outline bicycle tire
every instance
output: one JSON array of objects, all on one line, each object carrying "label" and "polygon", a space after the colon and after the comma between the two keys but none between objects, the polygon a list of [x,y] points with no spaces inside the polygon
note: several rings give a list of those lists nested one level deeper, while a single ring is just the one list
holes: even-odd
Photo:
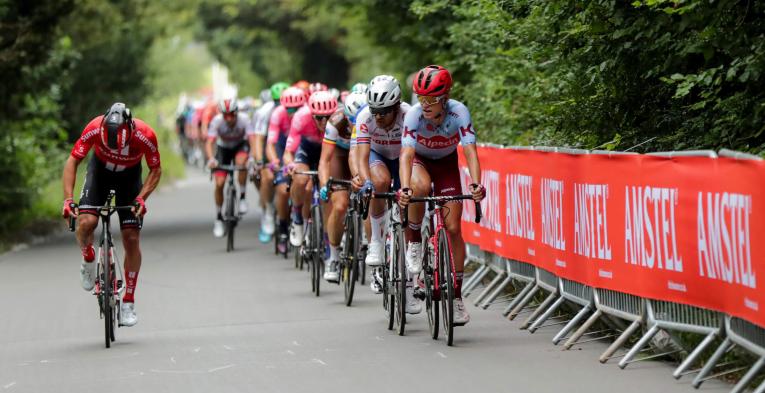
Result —
[{"label": "bicycle tire", "polygon": [[229,185],[227,191],[227,195],[228,197],[225,202],[225,212],[224,221],[226,226],[227,242],[226,251],[229,252],[233,251],[234,245],[235,208],[234,204],[236,199],[236,191],[233,185]]},{"label": "bicycle tire", "polygon": [[106,249],[106,234],[104,234],[104,240],[101,248],[102,252],[101,267],[101,273],[99,277],[100,292],[102,311],[104,322],[104,327],[105,347],[110,349],[111,343],[111,337],[113,334],[113,330],[111,298],[112,289],[109,278],[111,273],[110,268],[111,264]]},{"label": "bicycle tire", "polygon": [[454,273],[452,270],[451,254],[445,229],[441,228],[438,233],[437,241],[438,239],[439,279],[439,284],[440,290],[444,333],[447,345],[452,347],[454,336],[453,309],[454,295]]},{"label": "bicycle tire", "polygon": [[323,262],[324,247],[323,240],[323,232],[322,223],[323,217],[320,205],[313,205],[311,211],[311,217],[313,224],[312,228],[314,241],[313,244],[313,258],[316,270],[316,274],[315,278],[316,282],[316,289],[315,296],[320,296],[321,281],[323,278],[324,263]]},{"label": "bicycle tire", "polygon": [[439,333],[439,322],[440,322],[438,293],[435,288],[438,282],[436,279],[437,270],[434,265],[435,254],[430,237],[429,229],[426,227],[422,235],[424,249],[423,256],[423,278],[425,289],[425,303],[430,335],[432,339],[437,340]]},{"label": "bicycle tire", "polygon": [[405,333],[406,317],[406,308],[407,300],[406,295],[407,269],[405,263],[405,251],[403,230],[399,224],[394,225],[394,245],[393,249],[396,256],[396,261],[394,266],[397,270],[396,292],[397,331],[398,336],[403,336]]},{"label": "bicycle tire", "polygon": [[388,245],[389,243],[389,236],[386,236],[386,244],[384,248],[384,260],[385,262],[382,267],[383,289],[383,305],[388,317],[388,323],[387,330],[393,330],[395,315],[394,295],[392,294],[391,287],[391,264]]},{"label": "bicycle tire", "polygon": [[356,224],[355,213],[349,213],[347,217],[346,233],[347,235],[345,239],[343,261],[343,271],[345,302],[347,307],[351,307],[355,288],[355,284],[358,278],[358,265],[357,260],[359,245],[358,227]]},{"label": "bicycle tire", "polygon": [[365,261],[368,250],[368,247],[363,244],[363,231],[365,231],[364,222],[359,212],[355,213],[355,217],[357,228],[359,228],[357,240],[359,245],[358,250],[358,261],[359,281],[362,286],[366,284],[366,263]]}]

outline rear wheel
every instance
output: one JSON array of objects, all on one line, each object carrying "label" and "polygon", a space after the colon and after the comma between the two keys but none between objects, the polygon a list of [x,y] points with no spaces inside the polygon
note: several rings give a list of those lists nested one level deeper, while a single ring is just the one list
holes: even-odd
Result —
[{"label": "rear wheel", "polygon": [[448,241],[445,229],[441,229],[438,233],[438,265],[439,277],[438,277],[441,300],[444,333],[446,336],[447,345],[451,346],[453,342],[453,333],[454,329],[453,316],[454,286],[454,273],[452,269],[451,253],[448,245]]},{"label": "rear wheel", "polygon": [[358,228],[355,223],[355,213],[349,213],[346,218],[346,233],[343,250],[341,258],[342,262],[342,276],[344,287],[345,300],[346,306],[350,306],[352,302],[356,282],[358,273],[358,266],[357,262],[359,246]]},{"label": "rear wheel", "polygon": [[229,185],[228,196],[226,203],[224,221],[226,227],[227,239],[227,252],[233,251],[234,247],[234,230],[236,221],[235,220],[235,205],[236,195],[235,190],[232,185]]},{"label": "rear wheel", "polygon": [[389,234],[386,238],[386,244],[384,254],[384,262],[382,276],[383,280],[382,284],[383,288],[383,301],[384,309],[386,310],[388,319],[388,330],[392,330],[395,322],[395,300],[392,289],[392,281],[391,272],[396,270],[391,268],[391,258],[390,251],[391,237]]},{"label": "rear wheel", "polygon": [[393,252],[395,256],[395,262],[393,266],[396,270],[396,278],[395,282],[397,331],[398,335],[403,336],[405,332],[406,316],[406,305],[407,303],[406,294],[407,272],[405,264],[405,257],[404,236],[402,228],[397,224],[395,227]]},{"label": "rear wheel", "polygon": [[311,220],[313,224],[311,228],[313,240],[312,243],[313,257],[315,272],[315,278],[316,288],[315,295],[320,296],[320,287],[323,276],[324,265],[323,260],[324,249],[323,238],[323,231],[321,221],[323,216],[319,205],[314,205],[311,210]]},{"label": "rear wheel", "polygon": [[434,264],[434,250],[429,238],[429,232],[426,227],[422,235],[424,249],[423,256],[423,273],[422,273],[425,289],[425,303],[430,334],[432,339],[437,340],[439,332],[439,305],[438,294],[435,290],[437,280],[434,279],[436,272]]}]

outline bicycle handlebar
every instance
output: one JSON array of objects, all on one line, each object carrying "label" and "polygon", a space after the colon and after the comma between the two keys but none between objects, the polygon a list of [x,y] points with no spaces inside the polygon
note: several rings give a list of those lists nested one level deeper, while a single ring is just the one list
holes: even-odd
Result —
[{"label": "bicycle handlebar", "polygon": [[[101,206],[87,205],[78,205],[78,210],[86,209],[91,210],[95,210],[99,212],[99,213],[104,210],[108,210],[107,211],[106,215],[111,215],[119,211],[131,211],[135,206],[113,206],[105,205]],[[70,232],[74,232],[77,217],[73,216],[69,216],[69,228]],[[136,219],[138,223],[138,227],[142,229],[142,217],[136,215]]]},{"label": "bicycle handlebar", "polygon": [[[416,203],[431,202],[439,205],[443,205],[449,202],[467,200],[473,200],[472,195],[457,195],[455,196],[439,196],[417,197],[411,197],[409,203]],[[482,220],[481,202],[474,201],[476,213],[474,222],[478,224]],[[402,223],[405,228],[408,224],[408,205],[404,208]]]}]

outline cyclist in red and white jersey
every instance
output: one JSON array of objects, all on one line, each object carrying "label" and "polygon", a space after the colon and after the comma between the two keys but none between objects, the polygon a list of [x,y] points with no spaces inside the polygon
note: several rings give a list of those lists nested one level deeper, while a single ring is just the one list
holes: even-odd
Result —
[{"label": "cyclist in red and white jersey", "polygon": [[[424,197],[432,192],[437,196],[453,196],[462,194],[457,152],[458,143],[462,145],[470,176],[474,181],[469,190],[475,201],[483,200],[486,191],[481,184],[480,166],[477,153],[475,133],[468,108],[460,102],[449,98],[452,79],[449,71],[440,66],[432,65],[420,70],[414,78],[413,89],[418,96],[419,104],[414,105],[405,116],[400,172],[402,187],[399,200],[402,206],[406,206],[411,196]],[[454,323],[463,325],[470,320],[461,297],[461,291],[465,254],[465,245],[461,233],[461,220],[462,205],[458,202],[447,203],[449,213],[445,217],[445,224],[452,247],[456,276],[454,311]],[[406,231],[407,245],[406,261],[409,271],[416,274],[422,270],[422,244],[420,228],[425,208],[422,204],[414,204],[409,209],[409,226]]]},{"label": "cyclist in red and white jersey", "polygon": [[[138,323],[134,305],[137,280],[142,261],[139,243],[140,233],[137,218],[146,214],[145,201],[157,186],[161,176],[160,154],[155,133],[151,127],[139,119],[133,119],[130,110],[122,103],[114,103],[106,113],[91,120],[86,126],[73,148],[64,168],[62,178],[65,199],[62,214],[65,218],[72,216],[78,217],[79,223],[76,234],[83,258],[80,270],[81,284],[84,290],[90,291],[94,288],[96,276],[95,251],[93,245],[95,228],[98,224],[97,210],[79,209],[72,199],[78,166],[92,148],[96,151],[89,163],[85,181],[79,200],[80,205],[100,206],[104,204],[110,190],[115,190],[116,205],[134,205],[133,211],[118,211],[124,251],[124,268],[126,280],[126,290],[120,308],[120,325],[132,326]],[[146,161],[149,171],[146,182],[142,183],[141,164],[142,157]]]},{"label": "cyclist in red and white jersey", "polygon": [[[218,109],[220,113],[213,118],[207,130],[206,152],[208,159],[208,167],[213,169],[220,165],[230,165],[245,166],[250,152],[255,150],[255,134],[252,128],[252,123],[247,115],[239,112],[236,99],[228,98],[220,101]],[[216,208],[216,217],[213,230],[214,236],[221,238],[224,234],[224,229],[222,213],[223,198],[223,189],[228,172],[224,170],[215,170],[215,187],[214,196]],[[246,189],[247,171],[238,171],[238,178],[240,194],[239,205],[239,213],[243,214],[247,212],[248,206],[246,199]],[[217,146],[215,155],[213,155],[213,145]]]}]

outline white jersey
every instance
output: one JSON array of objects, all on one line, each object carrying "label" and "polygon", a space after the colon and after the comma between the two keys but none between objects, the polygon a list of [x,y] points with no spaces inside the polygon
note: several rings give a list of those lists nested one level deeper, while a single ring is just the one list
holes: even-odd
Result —
[{"label": "white jersey", "polygon": [[217,146],[225,148],[234,148],[246,141],[249,135],[255,135],[249,117],[244,113],[237,113],[237,120],[233,127],[230,127],[223,118],[223,114],[217,114],[209,124],[207,139],[217,139]]},{"label": "white jersey", "polygon": [[253,130],[256,135],[266,136],[268,132],[270,117],[272,113],[276,106],[274,101],[268,101],[256,110],[253,116],[252,122],[253,126]]},{"label": "white jersey", "polygon": [[402,102],[395,120],[392,126],[387,130],[378,126],[373,116],[368,107],[364,107],[357,116],[356,123],[356,144],[369,144],[372,150],[389,160],[394,160],[399,159],[404,127],[404,120],[407,113],[411,107],[406,102]]},{"label": "white jersey", "polygon": [[456,151],[458,144],[467,145],[476,143],[476,136],[472,124],[470,113],[467,107],[459,101],[449,99],[446,108],[446,116],[442,124],[436,126],[424,117],[422,113],[422,108],[420,104],[415,105],[407,114],[405,120],[405,129],[403,137],[403,147],[414,147],[419,156],[430,159],[437,159],[442,158]]}]

